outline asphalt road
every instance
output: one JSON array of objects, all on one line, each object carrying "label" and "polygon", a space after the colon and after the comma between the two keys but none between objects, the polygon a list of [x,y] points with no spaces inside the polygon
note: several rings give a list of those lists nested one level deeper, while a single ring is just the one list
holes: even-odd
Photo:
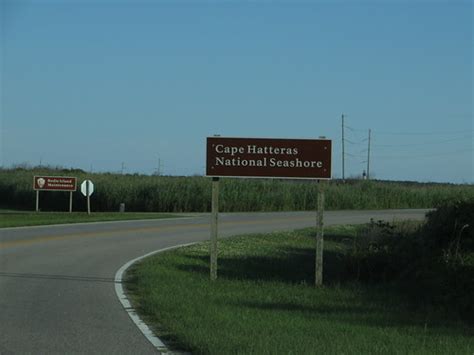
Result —
[{"label": "asphalt road", "polygon": [[[73,353],[94,354],[146,354],[156,352],[128,316],[115,294],[114,277],[117,270],[128,261],[155,250],[186,243],[209,239],[209,214],[194,217],[178,219],[95,223],[87,224],[0,229],[0,354],[69,354]],[[300,213],[240,213],[220,215],[219,235],[223,237],[237,234],[286,230],[315,225],[316,218],[315,213],[304,212]],[[391,210],[387,211],[343,211],[325,212],[325,225],[369,222],[370,218],[388,220],[423,219],[427,210]]]}]

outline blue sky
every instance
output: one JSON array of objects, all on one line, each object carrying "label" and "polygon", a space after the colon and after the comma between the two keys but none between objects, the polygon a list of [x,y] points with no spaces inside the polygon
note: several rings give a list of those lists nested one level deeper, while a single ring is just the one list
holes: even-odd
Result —
[{"label": "blue sky", "polygon": [[372,130],[370,170],[379,179],[474,183],[473,138],[472,1],[193,1],[1,1],[1,162],[4,167],[25,163],[33,165],[45,164],[99,171],[120,171],[124,162],[124,172],[153,174],[161,160],[161,173],[173,175],[203,174],[205,165],[205,138],[214,134],[235,137],[314,138],[324,136],[333,139],[333,177],[341,177],[341,115],[345,114],[346,177],[360,175],[366,166],[368,129]]}]

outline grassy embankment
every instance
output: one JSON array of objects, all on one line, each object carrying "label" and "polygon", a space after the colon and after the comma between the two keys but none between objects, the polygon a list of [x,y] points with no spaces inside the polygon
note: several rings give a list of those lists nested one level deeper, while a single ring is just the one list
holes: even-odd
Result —
[{"label": "grassy embankment", "polygon": [[[288,233],[234,237],[219,242],[219,279],[214,283],[209,281],[208,243],[201,244],[168,252],[149,258],[137,265],[129,272],[127,286],[134,303],[146,321],[152,325],[158,335],[174,348],[191,351],[196,354],[225,354],[229,353],[262,354],[361,353],[473,354],[474,350],[473,324],[474,274],[474,230],[461,227],[466,220],[474,221],[474,203],[470,203],[471,212],[461,212],[454,207],[433,213],[428,224],[422,227],[411,222],[394,226],[380,221],[364,226],[337,227],[328,229],[325,238],[324,271],[325,288],[312,287],[314,276],[314,230],[309,229]],[[438,233],[441,225],[451,228],[451,234]]]},{"label": "grassy embankment", "polygon": [[[35,210],[35,193],[32,188],[33,175],[51,175],[76,176],[80,183],[85,179],[91,179],[95,185],[95,191],[91,198],[92,210],[104,212],[118,211],[120,203],[126,203],[126,211],[141,212],[210,212],[211,190],[210,179],[203,177],[172,177],[137,175],[103,174],[89,174],[79,170],[55,169],[2,169],[0,173],[0,208],[24,210]],[[326,210],[349,209],[427,208],[432,208],[445,201],[474,196],[474,185],[431,184],[353,180],[343,183],[337,180],[327,183],[326,202]],[[222,179],[220,191],[220,207],[222,212],[251,211],[294,211],[315,209],[318,185],[312,181],[305,181],[253,179]],[[69,194],[61,192],[45,192],[40,194],[40,208],[44,211],[67,211],[69,204]],[[75,192],[73,201],[74,211],[86,211],[85,199],[79,192]]]}]

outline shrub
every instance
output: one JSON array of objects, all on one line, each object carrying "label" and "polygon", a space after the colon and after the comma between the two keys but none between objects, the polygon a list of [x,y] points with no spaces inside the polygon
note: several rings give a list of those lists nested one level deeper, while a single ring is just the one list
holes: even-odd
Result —
[{"label": "shrub", "polygon": [[361,227],[353,241],[346,258],[346,277],[365,282],[388,282],[398,278],[400,274],[400,265],[406,265],[416,258],[416,253],[421,240],[417,237],[419,229],[419,223],[415,222],[406,222],[394,224],[382,221],[376,221],[372,220],[369,224]]},{"label": "shrub", "polygon": [[466,199],[440,205],[436,210],[428,214],[427,222],[420,228],[402,228],[400,224],[393,225],[382,221],[372,222],[360,229],[346,257],[346,277],[366,282],[392,282],[416,302],[443,308],[456,313],[469,322],[474,322],[474,250],[473,246],[474,206],[474,199]]},{"label": "shrub", "polygon": [[474,199],[464,199],[455,201],[438,206],[438,208],[428,214],[428,220],[425,228],[425,232],[429,239],[429,245],[433,252],[442,252],[446,258],[450,259],[455,258],[464,252],[470,251],[474,251]]}]

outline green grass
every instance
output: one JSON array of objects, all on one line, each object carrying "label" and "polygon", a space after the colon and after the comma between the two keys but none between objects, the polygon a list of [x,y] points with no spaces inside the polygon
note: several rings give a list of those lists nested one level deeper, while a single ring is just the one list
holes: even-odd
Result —
[{"label": "green grass", "polygon": [[71,213],[63,212],[42,212],[38,213],[6,210],[0,210],[0,228],[42,225],[64,224],[106,221],[132,220],[147,219],[152,219],[173,218],[179,216],[163,213],[103,213],[95,212],[90,215],[83,212],[75,212]]},{"label": "green grass", "polygon": [[128,273],[127,288],[135,306],[157,334],[175,349],[190,351],[194,354],[354,354],[474,354],[473,329],[447,312],[417,305],[410,301],[393,286],[364,284],[345,280],[342,259],[357,231],[357,227],[338,227],[327,230],[325,238],[324,270],[325,288],[314,288],[314,234],[312,230],[236,237],[219,241],[219,259],[218,280],[213,283],[209,281],[208,242],[168,252],[149,258],[138,264]]},{"label": "green grass", "polygon": [[[37,168],[33,169],[0,169],[0,208],[35,210],[35,192],[32,188],[33,175],[77,176],[79,185],[85,178],[94,181],[95,190],[91,198],[92,210],[97,211],[118,211],[120,203],[126,203],[126,211],[143,212],[209,212],[211,207],[211,183],[209,178],[197,176],[190,177],[151,176],[135,174],[87,173],[81,170]],[[349,209],[427,208],[431,208],[444,201],[474,197],[474,184],[465,185],[353,180],[343,183],[339,180],[332,180],[327,184],[326,201],[326,210]],[[224,212],[251,211],[282,211],[315,210],[318,186],[314,181],[300,180],[256,179],[227,179],[221,179],[220,190],[220,209]],[[40,208],[44,211],[66,211],[69,205],[69,194],[64,192],[41,192],[40,197]],[[74,210],[84,211],[87,203],[79,191],[73,195]]]}]

